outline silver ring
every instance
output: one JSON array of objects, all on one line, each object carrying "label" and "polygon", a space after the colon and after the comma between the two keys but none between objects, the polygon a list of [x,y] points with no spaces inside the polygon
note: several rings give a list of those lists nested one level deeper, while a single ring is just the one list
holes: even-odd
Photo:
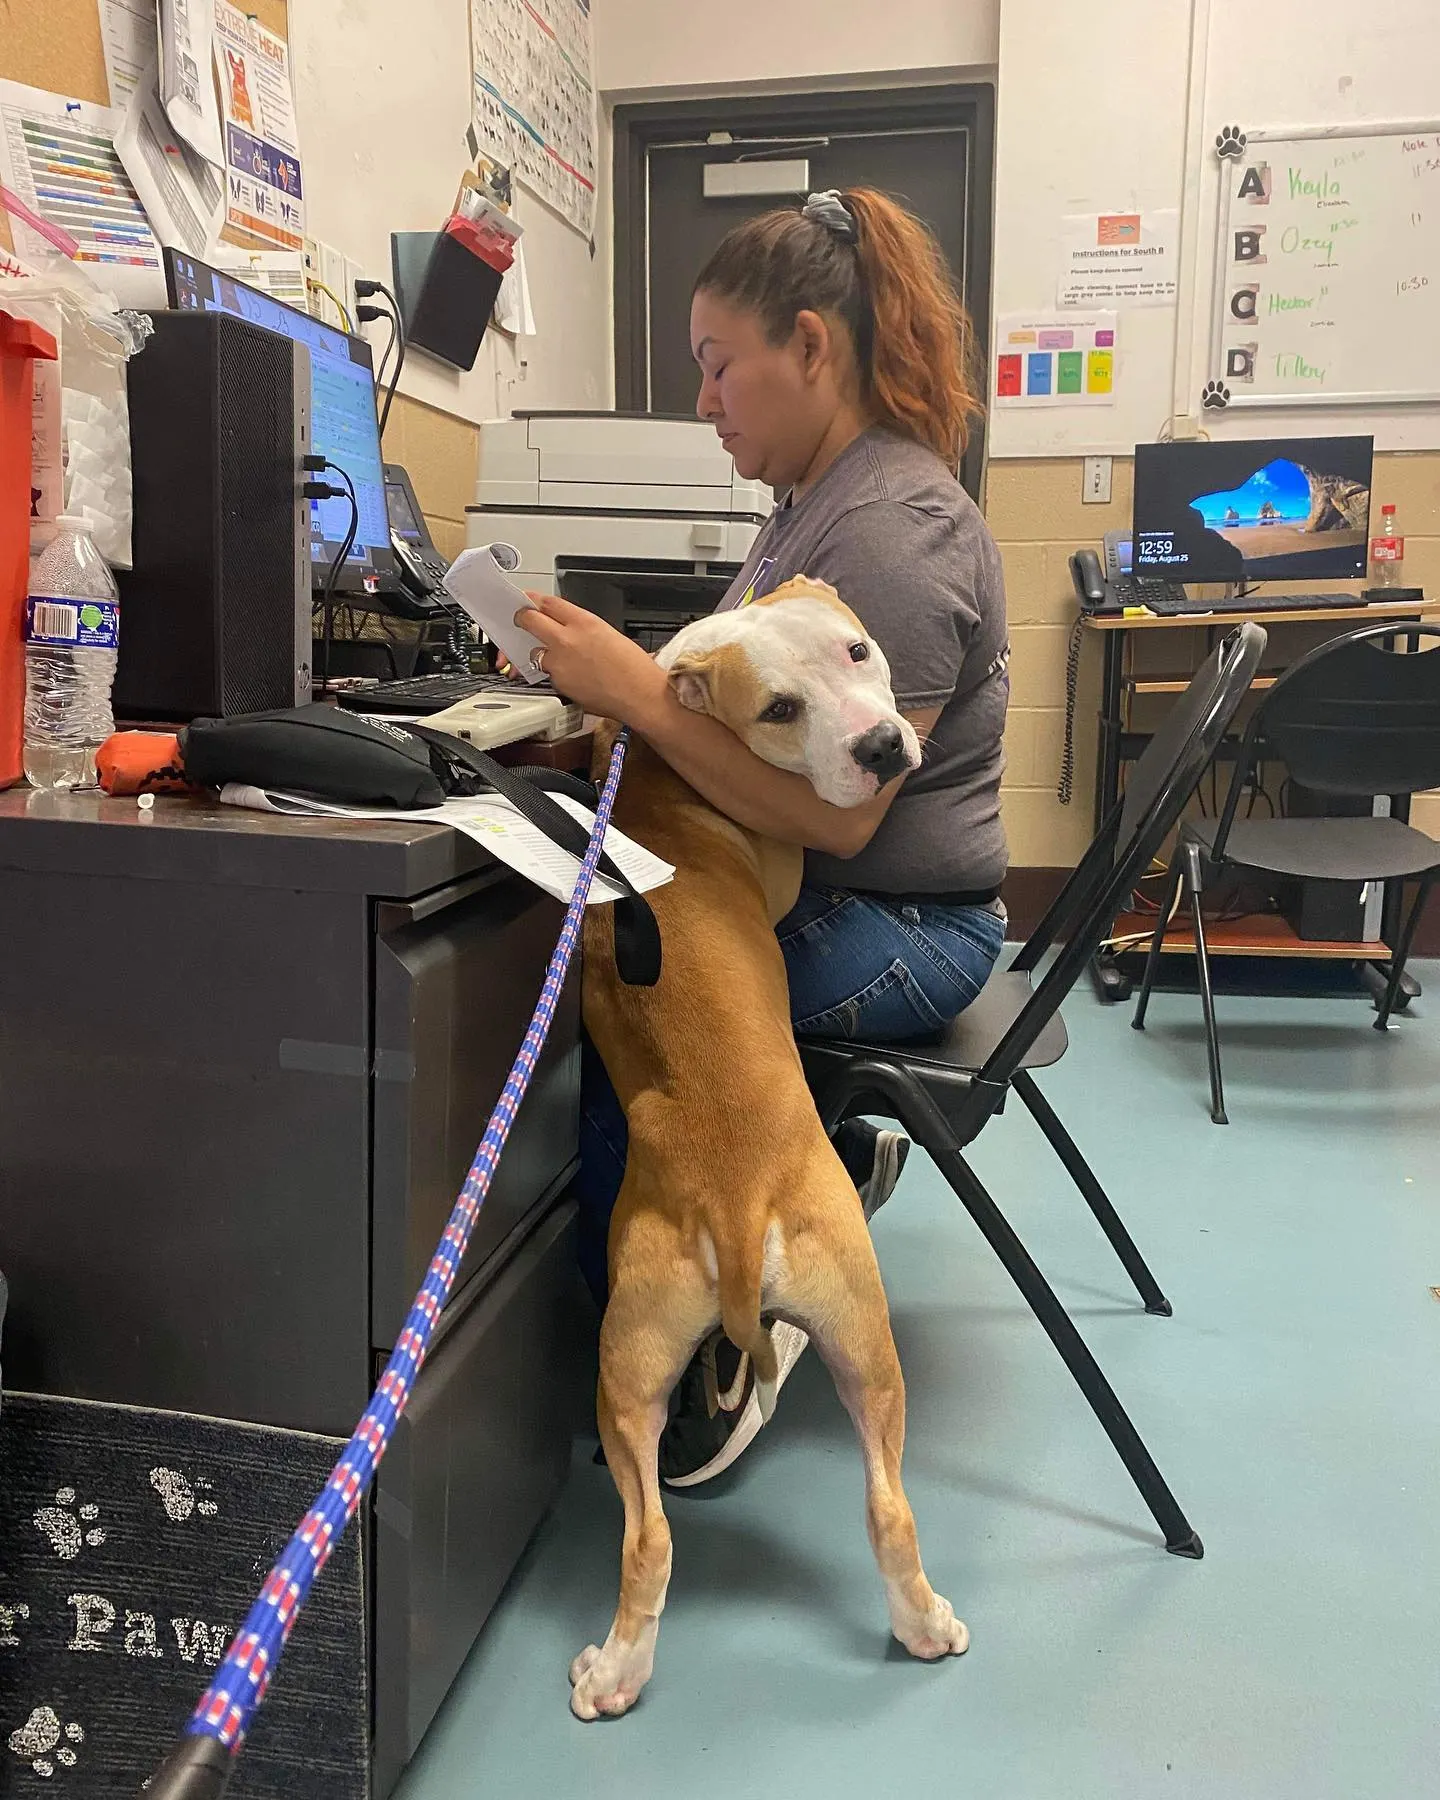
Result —
[{"label": "silver ring", "polygon": [[544,660],[546,653],[546,647],[541,646],[532,650],[530,657],[531,666],[536,671],[542,673],[546,670]]}]

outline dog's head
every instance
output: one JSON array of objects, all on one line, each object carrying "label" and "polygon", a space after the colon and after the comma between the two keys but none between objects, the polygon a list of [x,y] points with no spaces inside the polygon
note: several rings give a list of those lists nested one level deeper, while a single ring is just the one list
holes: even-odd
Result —
[{"label": "dog's head", "polygon": [[703,619],[681,630],[658,654],[681,704],[725,723],[762,760],[807,777],[823,800],[839,806],[860,805],[891,780],[920,764],[920,747],[914,728],[897,712],[885,656],[831,586],[798,576],[760,602]]}]

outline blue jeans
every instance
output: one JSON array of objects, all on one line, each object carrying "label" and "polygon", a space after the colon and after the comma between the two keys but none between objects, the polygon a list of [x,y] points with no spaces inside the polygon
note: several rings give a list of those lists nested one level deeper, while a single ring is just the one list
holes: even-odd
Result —
[{"label": "blue jeans", "polygon": [[[792,912],[776,927],[788,974],[792,1019],[797,1033],[892,1043],[937,1033],[968,1006],[988,980],[1003,946],[1005,917],[994,908],[892,903],[841,891],[804,887]],[[607,1246],[609,1223],[624,1173],[628,1142],[625,1116],[598,1054],[587,1037],[582,1046],[580,1170],[573,1190],[579,1206],[579,1253],[582,1272],[602,1308],[607,1294]]]}]

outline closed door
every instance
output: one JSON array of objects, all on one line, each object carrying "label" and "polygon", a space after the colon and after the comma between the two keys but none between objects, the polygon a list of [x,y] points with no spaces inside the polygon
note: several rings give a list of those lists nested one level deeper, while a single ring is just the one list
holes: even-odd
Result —
[{"label": "closed door", "polygon": [[695,277],[728,230],[748,219],[803,198],[799,193],[745,197],[706,198],[702,189],[706,163],[806,159],[810,190],[873,186],[897,198],[927,224],[939,240],[963,294],[965,286],[970,143],[967,129],[921,127],[831,132],[825,142],[763,143],[755,140],[772,135],[752,129],[730,146],[691,142],[651,145],[647,156],[648,266],[647,284],[648,404],[651,412],[692,413],[699,387],[689,339],[690,302]]}]

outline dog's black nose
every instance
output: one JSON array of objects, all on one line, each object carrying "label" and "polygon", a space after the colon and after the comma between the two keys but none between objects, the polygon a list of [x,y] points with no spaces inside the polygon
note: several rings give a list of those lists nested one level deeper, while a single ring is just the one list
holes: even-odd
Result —
[{"label": "dog's black nose", "polygon": [[902,733],[897,725],[883,721],[858,736],[851,745],[852,756],[861,767],[874,774],[882,785],[906,771],[909,765]]}]

